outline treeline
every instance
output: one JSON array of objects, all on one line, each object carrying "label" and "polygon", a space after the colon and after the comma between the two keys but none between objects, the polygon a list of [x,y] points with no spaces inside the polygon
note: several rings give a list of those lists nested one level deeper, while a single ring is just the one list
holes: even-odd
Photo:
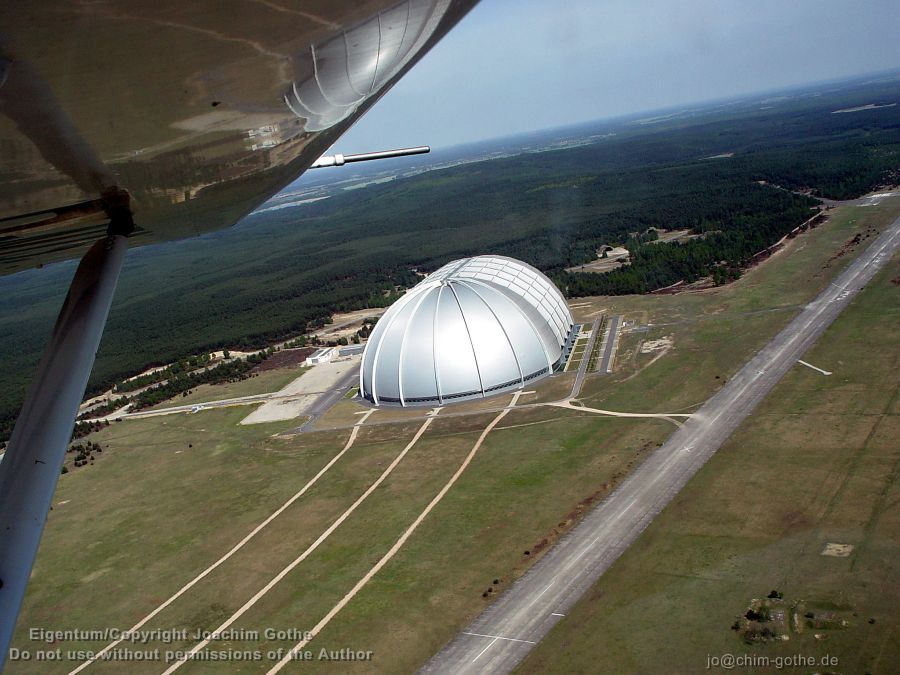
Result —
[{"label": "treeline", "polygon": [[152,406],[164,401],[186,393],[190,390],[202,384],[220,384],[224,382],[234,382],[246,379],[253,368],[267,359],[272,351],[266,351],[250,355],[242,359],[234,359],[222,363],[215,367],[204,370],[185,373],[172,378],[165,383],[145,390],[132,400],[132,410],[139,410]]},{"label": "treeline", "polygon": [[227,361],[214,367],[201,370],[187,370],[191,366],[195,367],[209,362],[211,356],[203,355],[175,364],[159,372],[166,372],[169,379],[155,386],[151,386],[135,395],[114,398],[103,404],[95,407],[79,416],[79,420],[84,421],[104,417],[130,403],[132,410],[140,410],[187,393],[200,384],[218,384],[243,380],[248,378],[252,369],[264,361],[273,353],[272,348],[246,357],[230,359],[225,351]]},{"label": "treeline", "polygon": [[[681,282],[690,283],[711,275],[718,284],[739,277],[741,268],[747,265],[756,254],[772,245],[795,228],[811,218],[814,200],[788,193],[772,194],[773,189],[752,184],[748,189],[737,188],[727,196],[717,197],[718,202],[738,199],[744,206],[735,205],[730,217],[716,208],[706,210],[702,202],[697,202],[694,209],[684,204],[684,214],[696,213],[698,209],[705,212],[703,216],[696,215],[691,231],[705,236],[681,242],[650,243],[653,235],[627,238],[622,243],[631,253],[629,264],[603,274],[572,272],[553,270],[550,276],[569,297],[646,293]],[[757,202],[759,193],[766,193],[765,206]],[[689,224],[682,219],[681,226]]]},{"label": "treeline", "polygon": [[109,421],[91,420],[84,420],[82,421],[76,421],[73,430],[72,438],[73,440],[81,438],[90,434],[101,430],[109,425]]},{"label": "treeline", "polygon": [[206,366],[214,358],[208,352],[198,355],[179,360],[165,368],[161,368],[152,372],[141,375],[116,384],[113,390],[117,392],[130,392],[160,381]]}]

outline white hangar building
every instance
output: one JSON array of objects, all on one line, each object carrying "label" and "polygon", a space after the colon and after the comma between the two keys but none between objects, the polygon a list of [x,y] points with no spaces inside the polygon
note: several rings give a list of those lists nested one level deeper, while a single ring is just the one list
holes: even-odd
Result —
[{"label": "white hangar building", "polygon": [[529,382],[550,375],[559,364],[572,337],[574,321],[562,294],[544,274],[522,262],[502,256],[479,256],[451,262],[424,279],[387,310],[373,330],[365,349],[360,372],[360,395],[377,405],[433,405],[482,397],[520,388]]}]

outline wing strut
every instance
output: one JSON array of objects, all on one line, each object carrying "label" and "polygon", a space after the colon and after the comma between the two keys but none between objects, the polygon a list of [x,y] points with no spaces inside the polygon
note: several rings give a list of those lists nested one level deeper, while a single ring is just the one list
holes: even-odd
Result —
[{"label": "wing strut", "polygon": [[111,226],[109,235],[95,243],[84,256],[77,270],[13,432],[0,466],[0,669],[6,658],[17,618],[79,408],[96,355],[127,248],[127,239]]},{"label": "wing strut", "polygon": [[347,155],[339,154],[322,156],[318,159],[309,167],[310,169],[340,166],[349,163],[384,159],[419,154],[430,153],[430,146],[418,146],[414,147]]}]

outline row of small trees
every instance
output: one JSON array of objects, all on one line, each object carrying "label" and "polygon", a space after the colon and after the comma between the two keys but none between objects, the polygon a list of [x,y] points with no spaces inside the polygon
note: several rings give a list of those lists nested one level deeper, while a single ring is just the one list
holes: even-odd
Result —
[{"label": "row of small trees", "polygon": [[[75,454],[73,463],[74,467],[79,467],[94,462],[94,453],[102,453],[102,449],[99,443],[88,441],[85,443],[74,444],[69,446],[66,453]],[[62,473],[68,473],[67,469],[64,465]]]}]

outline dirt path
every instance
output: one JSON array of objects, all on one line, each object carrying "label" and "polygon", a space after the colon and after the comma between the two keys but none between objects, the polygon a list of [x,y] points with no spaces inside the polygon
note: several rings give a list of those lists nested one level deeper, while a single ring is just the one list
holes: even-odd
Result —
[{"label": "dirt path", "polygon": [[299,642],[274,666],[268,671],[267,675],[273,675],[293,660],[295,654],[301,651],[358,593],[396,554],[433,509],[441,501],[472,461],[487,436],[515,405],[522,392],[518,391],[513,394],[509,407],[503,409],[488,425],[483,431],[461,465],[440,491],[399,538],[391,548],[370,570],[326,615],[309,633],[307,638]]},{"label": "dirt path", "polygon": [[[441,408],[436,408],[421,426],[412,439],[384,471],[349,508],[342,513],[326,530],[293,561],[284,568],[267,583],[242,606],[220,625],[210,633],[214,635],[222,633],[248,611],[286,576],[318,548],[388,477],[418,441],[430,425]],[[198,643],[182,659],[172,664],[162,675],[168,675],[190,661],[194,655],[200,651],[212,641],[211,637]]]},{"label": "dirt path", "polygon": [[[360,428],[376,409],[371,409],[362,416],[357,424],[353,426],[348,440],[343,449],[339,452],[311,479],[296,493],[274,512],[256,527],[225,554],[209,566],[131,628],[128,632],[134,633],[141,629],[145,624],[156,616],[232,556],[252,539],[256,535],[302,496],[323,476],[330,470],[353,445],[356,439]],[[82,663],[68,674],[73,675],[86,668],[95,660],[102,660],[103,656],[122,642],[123,637],[109,644],[97,653],[93,659]]]},{"label": "dirt path", "polygon": [[565,401],[553,402],[543,405],[565,408],[602,415],[617,417],[640,418],[657,418],[666,420],[680,427],[680,424],[672,418],[690,418],[693,414],[685,413],[633,413],[612,411],[587,407],[573,404],[570,399]]}]

